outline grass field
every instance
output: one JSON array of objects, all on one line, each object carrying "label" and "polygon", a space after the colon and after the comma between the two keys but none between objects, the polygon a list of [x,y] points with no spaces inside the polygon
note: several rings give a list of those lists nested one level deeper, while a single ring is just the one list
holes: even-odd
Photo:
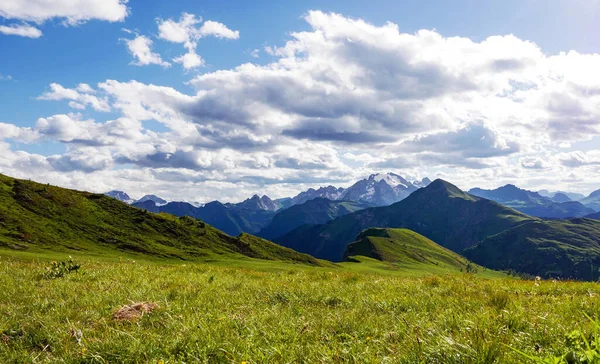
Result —
[{"label": "grass field", "polygon": [[[50,260],[67,257],[0,251],[0,362],[133,363],[229,362],[236,363],[370,362],[408,363],[521,363],[528,360],[510,348],[541,358],[567,354],[583,341],[570,333],[578,329],[587,338],[593,333],[594,323],[585,316],[596,317],[600,310],[597,283],[537,282],[498,277],[495,272],[435,274],[419,271],[406,272],[368,258],[335,266],[315,267],[247,259],[196,263],[144,261],[127,258],[74,258],[83,265],[79,271],[54,280],[41,278]],[[157,303],[158,308],[135,321],[117,320],[112,316],[119,308],[133,302]]]}]

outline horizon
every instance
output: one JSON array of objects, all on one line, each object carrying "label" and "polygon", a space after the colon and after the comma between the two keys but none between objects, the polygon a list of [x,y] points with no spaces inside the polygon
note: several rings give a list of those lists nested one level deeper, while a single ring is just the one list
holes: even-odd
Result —
[{"label": "horizon", "polygon": [[600,188],[600,39],[600,1],[548,1],[543,8],[535,1],[508,1],[502,4],[474,4],[464,1],[426,6],[414,1],[402,2],[376,1],[378,6],[365,7],[358,1],[313,1],[285,6],[271,0],[252,7],[240,1],[199,5],[190,0],[172,3],[108,0],[101,5],[86,0],[75,10],[60,1],[38,8],[14,0],[0,3],[0,46],[11,56],[0,59],[0,91],[3,95],[0,113],[0,174],[96,193],[118,190],[134,196],[153,194],[171,201],[242,201],[255,194],[282,199],[319,186],[347,187],[371,174],[393,172],[409,180],[444,179],[466,191],[475,187],[493,189],[510,183],[524,189],[590,193]]},{"label": "horizon", "polygon": [[[310,187],[306,190],[301,191],[295,195],[277,197],[271,196],[265,194],[255,193],[241,200],[234,201],[220,200],[201,201],[185,200],[176,200],[164,199],[168,202],[184,202],[192,204],[199,204],[204,205],[213,202],[219,202],[225,204],[237,204],[253,198],[256,196],[260,198],[266,197],[274,201],[278,200],[294,198],[301,193],[311,189],[316,190],[329,187],[347,189],[359,181],[355,181],[347,186],[320,185],[319,187]],[[540,189],[542,190],[529,190],[521,188],[517,185],[510,183],[482,190],[495,190],[504,187],[511,186],[531,192],[535,193],[546,192],[553,194],[554,193],[572,193],[572,191],[550,190]],[[164,196],[162,196],[151,193],[142,195],[135,195],[123,190],[111,190],[99,193],[106,194],[113,192],[124,193],[135,201],[150,196],[161,198]],[[441,178],[437,178],[435,179],[430,179],[430,183],[440,180],[449,183],[464,192],[469,193],[470,189],[475,189],[480,187],[473,187],[466,189],[459,187],[451,181]],[[586,194],[581,194],[586,197],[595,192],[600,191],[599,189]],[[415,184],[421,180],[406,180],[409,182]],[[371,175],[360,180],[369,179],[372,175]],[[39,183],[41,182],[30,179],[28,180]],[[89,192],[97,193],[93,191],[85,191]],[[140,197],[133,198],[133,196],[138,196]],[[388,172],[387,174],[394,173],[392,172]],[[426,186],[419,188],[425,188]]]}]

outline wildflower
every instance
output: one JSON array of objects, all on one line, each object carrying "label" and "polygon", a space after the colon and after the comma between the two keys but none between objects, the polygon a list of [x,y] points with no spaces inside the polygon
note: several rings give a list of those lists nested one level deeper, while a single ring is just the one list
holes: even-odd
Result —
[{"label": "wildflower", "polygon": [[371,338],[369,335],[367,338],[366,336],[366,341],[370,341],[371,339]]},{"label": "wildflower", "polygon": [[83,347],[81,350],[81,354],[84,355],[85,355],[86,351],[87,353],[87,348]]},{"label": "wildflower", "polygon": [[165,364],[164,360],[160,360],[159,359],[158,364]]}]

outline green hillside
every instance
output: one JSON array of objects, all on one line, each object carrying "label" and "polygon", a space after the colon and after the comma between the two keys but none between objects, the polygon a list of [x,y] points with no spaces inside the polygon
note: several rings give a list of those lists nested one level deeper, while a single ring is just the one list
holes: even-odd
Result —
[{"label": "green hillside", "polygon": [[306,202],[286,209],[274,216],[270,224],[260,231],[258,235],[267,239],[271,240],[279,237],[302,225],[308,224],[311,225],[323,224],[334,219],[372,206],[372,205],[363,202],[345,201],[334,201],[324,198],[316,198]]},{"label": "green hillside", "polygon": [[365,256],[391,263],[396,266],[410,269],[435,271],[440,270],[469,270],[476,269],[475,266],[459,255],[443,247],[423,236],[408,229],[396,229],[372,228],[361,232],[356,241],[348,245],[345,255],[345,260],[352,260],[354,256]]},{"label": "green hillside", "polygon": [[472,260],[489,268],[503,270],[508,269],[545,277],[558,277],[591,280],[598,280],[600,276],[598,269],[600,265],[600,221],[589,219],[575,219],[571,220],[550,220],[530,221],[488,238],[463,253]]},{"label": "green hillside", "polygon": [[167,214],[154,214],[135,208],[103,195],[76,191],[15,179],[0,175],[0,248],[16,250],[66,252],[77,252],[94,255],[141,254],[152,257],[191,260],[209,260],[221,257],[236,258],[251,257],[261,259],[290,261],[313,264],[320,264],[316,259],[247,234],[232,237],[200,221],[187,217],[178,218]]},{"label": "green hillside", "polygon": [[443,246],[458,253],[490,236],[494,235],[523,222],[537,219],[526,215],[488,200],[467,194],[448,182],[438,179],[425,188],[416,191],[404,200],[389,206],[365,209],[336,219],[326,224],[309,227],[301,227],[275,240],[278,244],[324,259],[339,261],[343,258],[347,245],[354,240],[361,231],[371,227],[392,228],[407,228],[425,236]]}]

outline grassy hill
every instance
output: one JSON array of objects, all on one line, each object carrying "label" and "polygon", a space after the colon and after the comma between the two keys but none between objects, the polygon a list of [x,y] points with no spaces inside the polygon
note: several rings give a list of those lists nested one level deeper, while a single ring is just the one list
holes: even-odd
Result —
[{"label": "grassy hill", "polygon": [[222,258],[243,258],[247,257],[272,260],[282,260],[312,264],[320,264],[316,259],[247,234],[232,237],[203,222],[187,217],[180,218],[166,214],[154,214],[135,208],[103,195],[65,189],[12,178],[0,174],[0,248],[15,250],[68,252],[79,252],[93,255],[142,254],[149,257],[191,260],[208,260]]},{"label": "grassy hill", "polygon": [[488,200],[467,194],[448,182],[438,179],[426,187],[418,190],[402,201],[389,206],[365,209],[336,219],[326,224],[309,227],[301,227],[275,240],[279,244],[317,257],[334,261],[342,260],[348,244],[352,242],[361,231],[371,227],[392,228],[406,228],[421,234],[443,246],[458,253],[490,236],[494,235],[523,222],[536,219]]},{"label": "grassy hill", "polygon": [[464,255],[470,259],[489,268],[502,270],[511,269],[521,272],[547,277],[559,277],[589,280],[598,280],[600,276],[598,269],[600,265],[600,221],[585,218],[568,220],[548,220],[530,221],[512,228],[490,237],[475,246],[465,250]]},{"label": "grassy hill", "polygon": [[468,271],[474,270],[477,268],[463,257],[443,247],[423,236],[408,229],[371,228],[360,233],[356,241],[348,245],[345,255],[345,260],[352,260],[354,256],[366,256],[404,268],[416,270],[441,271],[446,270],[453,271],[461,270]]},{"label": "grassy hill", "polygon": [[286,234],[292,230],[298,227],[306,224],[311,225],[323,224],[336,218],[357,211],[373,206],[364,202],[344,201],[334,201],[324,198],[315,198],[304,203],[292,206],[282,211],[274,216],[270,224],[260,231],[257,235],[272,240]]}]

